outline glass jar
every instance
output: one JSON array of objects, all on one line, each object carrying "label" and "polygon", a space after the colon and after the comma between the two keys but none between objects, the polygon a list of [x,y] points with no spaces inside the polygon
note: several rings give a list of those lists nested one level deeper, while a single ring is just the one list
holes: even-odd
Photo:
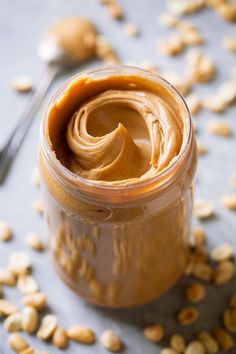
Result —
[{"label": "glass jar", "polygon": [[[188,241],[191,229],[192,195],[192,184],[196,166],[196,148],[193,125],[184,100],[170,84],[155,74],[140,69],[121,66],[113,66],[81,73],[64,84],[51,99],[45,113],[42,123],[38,162],[41,176],[45,218],[46,218],[50,249],[56,270],[65,283],[85,299],[96,304],[109,307],[126,307],[142,304],[158,297],[173,285],[181,276],[185,269],[188,257]],[[95,79],[123,74],[128,77],[134,75],[146,79],[163,87],[179,106],[186,122],[186,135],[181,153],[169,166],[152,178],[127,185],[107,185],[79,177],[62,165],[51,148],[47,131],[48,111],[55,103],[62,104],[60,99],[70,83],[81,75]]]}]

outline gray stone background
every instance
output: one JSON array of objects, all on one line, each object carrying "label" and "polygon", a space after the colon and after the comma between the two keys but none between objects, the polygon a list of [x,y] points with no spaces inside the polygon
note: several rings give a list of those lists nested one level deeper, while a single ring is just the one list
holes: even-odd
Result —
[{"label": "gray stone background", "polygon": [[[12,91],[9,86],[10,79],[18,75],[26,74],[31,76],[36,84],[40,78],[44,66],[37,57],[36,44],[42,32],[61,17],[71,15],[86,15],[95,21],[100,32],[108,36],[116,49],[122,61],[131,61],[135,62],[149,60],[154,61],[160,69],[174,69],[180,73],[184,71],[184,54],[174,59],[160,56],[155,49],[155,41],[159,36],[168,35],[169,30],[158,26],[158,14],[164,9],[165,1],[147,0],[121,0],[127,21],[135,22],[140,29],[141,33],[138,39],[130,39],[125,36],[119,22],[112,21],[98,0],[72,0],[68,1],[58,0],[0,0],[0,100],[1,104],[0,125],[0,147],[13,128],[31,95],[20,95]],[[229,297],[236,289],[235,279],[228,284],[220,287],[207,286],[207,297],[198,307],[202,318],[187,329],[178,325],[175,319],[175,314],[186,303],[183,297],[183,285],[189,283],[191,279],[184,279],[162,298],[143,307],[126,310],[104,310],[83,302],[58,279],[54,272],[47,253],[41,254],[28,250],[34,265],[33,273],[39,283],[42,290],[48,295],[49,310],[58,315],[60,325],[65,326],[77,323],[87,324],[93,328],[98,336],[104,329],[111,328],[119,334],[125,343],[124,353],[143,354],[159,353],[161,347],[167,344],[165,340],[159,345],[149,343],[143,338],[142,328],[145,323],[154,322],[162,323],[166,329],[166,339],[172,333],[185,333],[190,340],[198,329],[210,329],[215,325],[220,323],[220,317]],[[205,128],[207,121],[217,115],[203,110],[195,119],[198,134],[209,149],[208,155],[200,158],[196,181],[196,195],[215,203],[216,217],[205,223],[210,246],[226,241],[236,245],[236,217],[235,213],[224,210],[219,206],[219,197],[226,192],[230,192],[229,175],[236,172],[236,108],[231,106],[221,118],[230,124],[234,132],[234,136],[227,139],[209,135]],[[7,221],[14,229],[14,240],[8,244],[0,243],[0,266],[5,266],[10,253],[15,250],[25,250],[24,237],[30,231],[35,231],[44,236],[44,226],[42,221],[32,208],[32,202],[39,197],[39,192],[30,184],[30,173],[35,165],[41,113],[39,112],[15,162],[10,175],[4,186],[0,186],[0,219]],[[187,18],[199,27],[206,40],[202,50],[211,54],[217,66],[218,74],[213,84],[198,85],[194,90],[202,96],[213,91],[220,82],[229,78],[232,67],[236,64],[235,54],[225,52],[219,47],[222,37],[235,31],[233,25],[225,22],[210,10],[205,10]],[[66,352],[72,354],[77,353],[86,354],[107,352],[97,344],[89,348],[72,342]],[[29,343],[41,350],[48,350],[52,353],[59,353],[59,350],[32,337],[28,337]],[[11,353],[6,344],[6,335],[0,320],[0,354]],[[5,296],[21,306],[20,295],[16,289],[5,289]],[[50,90],[49,95],[64,80],[73,73],[58,79]],[[97,66],[99,62],[92,62],[90,66]],[[236,352],[236,347],[231,352]]]}]

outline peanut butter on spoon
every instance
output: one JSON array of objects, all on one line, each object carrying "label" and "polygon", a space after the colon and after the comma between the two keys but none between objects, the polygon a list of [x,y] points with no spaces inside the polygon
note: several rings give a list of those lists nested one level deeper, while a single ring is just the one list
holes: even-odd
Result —
[{"label": "peanut butter on spoon", "polygon": [[85,18],[81,17],[69,17],[61,20],[54,25],[46,32],[45,37],[50,37],[56,42],[58,46],[62,49],[78,62],[82,62],[90,59],[95,56],[96,46],[96,40],[97,32],[95,27],[93,23],[89,20]]}]

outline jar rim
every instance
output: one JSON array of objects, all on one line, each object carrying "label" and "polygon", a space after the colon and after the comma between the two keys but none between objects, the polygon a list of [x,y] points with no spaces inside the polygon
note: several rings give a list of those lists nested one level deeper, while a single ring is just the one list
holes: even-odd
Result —
[{"label": "jar rim", "polygon": [[[137,188],[144,188],[147,186],[155,184],[155,186],[162,187],[170,183],[168,175],[178,164],[183,158],[190,145],[193,132],[193,125],[190,113],[187,105],[183,97],[176,89],[173,85],[156,73],[152,72],[136,67],[125,65],[110,65],[105,67],[100,67],[93,69],[84,70],[74,75],[56,89],[54,93],[49,100],[44,109],[43,118],[41,122],[40,133],[40,140],[42,149],[49,162],[49,159],[54,168],[61,173],[65,180],[73,185],[72,181],[76,182],[77,189],[79,187],[93,188],[93,194],[96,194],[96,190],[100,193],[103,191],[111,191],[118,192],[126,191]],[[131,183],[112,185],[81,177],[71,171],[63,165],[53,152],[46,137],[46,129],[48,114],[47,114],[50,107],[55,99],[58,99],[64,88],[74,80],[80,77],[96,75],[101,73],[104,75],[108,74],[117,75],[130,76],[134,75],[143,77],[150,80],[155,81],[159,83],[176,96],[184,109],[187,120],[187,131],[185,139],[182,144],[180,153],[177,156],[163,171],[161,171],[154,176],[149,178],[139,180]],[[164,179],[164,181],[166,176],[168,180],[163,183],[157,183]]]}]

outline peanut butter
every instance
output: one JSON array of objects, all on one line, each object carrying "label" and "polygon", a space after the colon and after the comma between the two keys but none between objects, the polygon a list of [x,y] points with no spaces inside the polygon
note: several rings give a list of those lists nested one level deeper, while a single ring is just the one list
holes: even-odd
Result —
[{"label": "peanut butter", "polygon": [[120,307],[137,305],[154,299],[172,286],[184,272],[188,256],[188,239],[190,232],[192,201],[192,191],[191,187],[196,167],[196,148],[191,119],[182,99],[171,86],[153,74],[141,70],[123,66],[115,66],[89,72],[76,76],[59,91],[49,106],[42,127],[39,154],[39,162],[50,246],[55,266],[62,279],[81,296],[92,302],[103,306]]},{"label": "peanut butter", "polygon": [[[48,132],[51,142],[55,141],[52,147],[56,155],[69,170],[81,177],[110,185],[126,185],[153,177],[170,165],[178,156],[181,151],[183,142],[186,138],[186,123],[175,101],[160,87],[152,87],[152,83],[136,77],[130,78],[131,83],[129,84],[126,77],[115,77],[99,80],[91,80],[85,77],[73,81],[60,101],[60,105],[53,106],[49,114],[49,121]],[[82,97],[79,101],[77,106],[72,114],[67,112],[67,102],[73,101],[74,96],[79,90],[83,91]],[[55,132],[55,120],[62,114],[65,121],[60,132]],[[147,84],[151,84],[148,90]]]},{"label": "peanut butter", "polygon": [[49,29],[45,35],[55,40],[59,47],[63,49],[63,50],[78,62],[82,62],[90,59],[95,56],[96,46],[96,29],[92,22],[86,18],[80,17],[69,17],[61,20],[54,25]]}]

